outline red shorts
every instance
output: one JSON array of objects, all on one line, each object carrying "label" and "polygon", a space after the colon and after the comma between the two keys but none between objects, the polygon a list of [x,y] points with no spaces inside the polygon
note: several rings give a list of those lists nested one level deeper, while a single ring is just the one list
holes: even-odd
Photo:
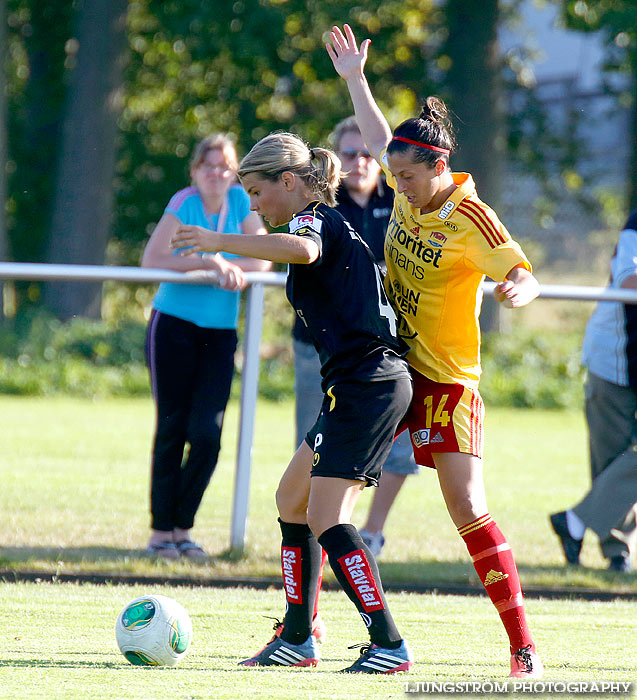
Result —
[{"label": "red shorts", "polygon": [[412,404],[398,431],[409,429],[416,463],[422,465],[435,468],[432,454],[462,452],[482,458],[483,445],[484,406],[478,391],[470,389],[460,384],[437,383],[430,380],[412,369],[411,371],[414,382],[414,392]]}]

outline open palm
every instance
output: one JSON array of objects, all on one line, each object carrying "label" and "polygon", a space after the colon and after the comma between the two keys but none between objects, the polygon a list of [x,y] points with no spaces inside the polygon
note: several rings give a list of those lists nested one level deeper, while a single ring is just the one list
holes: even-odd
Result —
[{"label": "open palm", "polygon": [[358,50],[356,40],[350,25],[344,24],[344,34],[339,27],[334,26],[330,34],[331,43],[326,43],[326,49],[338,74],[346,80],[362,73],[367,59],[367,52],[370,41],[369,39],[364,40]]}]

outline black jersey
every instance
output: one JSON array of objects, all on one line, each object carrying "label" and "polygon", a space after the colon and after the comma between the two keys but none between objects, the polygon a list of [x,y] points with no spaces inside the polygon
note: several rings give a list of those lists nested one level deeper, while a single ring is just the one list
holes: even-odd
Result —
[{"label": "black jersey", "polygon": [[371,250],[339,212],[321,203],[313,202],[289,223],[289,232],[294,235],[307,237],[315,241],[319,248],[319,257],[312,264],[290,264],[286,288],[287,298],[306,327],[320,358],[323,389],[341,379],[360,379],[375,380],[396,378],[409,370],[402,357],[405,348],[396,335],[396,316],[385,294],[380,270],[374,261]]},{"label": "black jersey", "polygon": [[[387,187],[382,177],[371,195],[367,206],[361,207],[353,200],[345,186],[341,184],[336,194],[337,202],[335,209],[339,211],[368,245],[375,261],[384,272],[386,268],[384,253],[385,236],[393,205],[394,194],[392,189]],[[303,323],[297,317],[293,329],[293,336],[295,340],[310,344],[312,341]]]}]

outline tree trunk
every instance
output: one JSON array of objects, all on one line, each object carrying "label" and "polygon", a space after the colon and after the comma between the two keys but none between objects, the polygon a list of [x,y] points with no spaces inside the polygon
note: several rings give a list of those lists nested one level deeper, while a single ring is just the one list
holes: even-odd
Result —
[{"label": "tree trunk", "polygon": [[[480,198],[497,212],[500,202],[506,144],[500,53],[497,38],[499,11],[497,0],[448,0],[446,4],[447,23],[449,31],[446,52],[451,60],[448,81],[457,132],[458,150],[453,159],[454,170],[471,172]],[[485,297],[480,319],[483,331],[500,329],[499,304],[491,297]]]},{"label": "tree trunk", "polygon": [[[76,35],[78,44],[76,67],[72,70],[62,131],[62,144],[57,172],[56,189],[47,257],[47,261],[55,263],[100,264],[104,262],[111,221],[113,201],[112,195],[114,168],[117,149],[116,140],[124,52],[126,0],[84,0],[78,10]],[[99,317],[101,302],[101,283],[51,282],[45,285],[45,305],[63,320],[75,316]]]}]

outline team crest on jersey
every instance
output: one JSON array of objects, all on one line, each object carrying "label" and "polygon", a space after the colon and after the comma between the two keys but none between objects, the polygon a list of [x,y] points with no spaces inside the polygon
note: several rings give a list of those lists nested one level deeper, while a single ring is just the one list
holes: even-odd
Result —
[{"label": "team crest on jersey", "polygon": [[430,429],[420,429],[412,433],[412,440],[416,448],[421,447],[430,443]]},{"label": "team crest on jersey", "polygon": [[437,231],[432,231],[428,239],[428,243],[433,246],[438,248],[442,247],[445,242],[447,241],[447,237],[442,233]]},{"label": "team crest on jersey", "polygon": [[312,232],[320,233],[323,223],[321,219],[305,213],[304,215],[298,216],[292,219],[289,225],[289,233],[296,233],[300,234]]}]

